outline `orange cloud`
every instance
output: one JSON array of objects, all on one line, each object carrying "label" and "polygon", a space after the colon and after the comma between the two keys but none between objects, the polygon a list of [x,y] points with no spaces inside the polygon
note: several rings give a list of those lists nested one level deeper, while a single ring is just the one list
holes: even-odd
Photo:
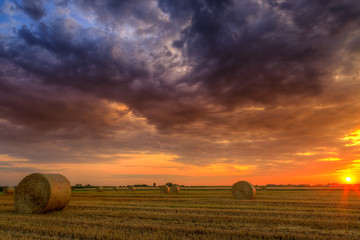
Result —
[{"label": "orange cloud", "polygon": [[[104,163],[92,163],[88,164],[70,163],[56,163],[42,164],[40,168],[38,163],[17,162],[16,167],[20,169],[36,169],[42,172],[54,173],[54,172],[63,174],[68,177],[72,184],[81,183],[86,184],[88,183],[96,185],[115,185],[138,184],[144,183],[149,184],[156,182],[162,184],[168,181],[175,181],[181,184],[187,184],[192,185],[195,179],[202,181],[208,185],[219,185],[219,178],[227,179],[230,176],[241,176],[250,173],[257,166],[250,164],[245,165],[222,163],[223,159],[218,159],[219,163],[211,164],[204,166],[198,166],[185,164],[175,161],[179,156],[162,153],[156,153],[141,152],[143,153],[109,154],[100,154],[96,156],[105,159]],[[27,173],[23,173],[24,177]]]},{"label": "orange cloud", "polygon": [[321,159],[318,159],[318,161],[340,161],[343,159],[339,158],[325,158]]},{"label": "orange cloud", "polygon": [[358,130],[355,130],[340,140],[342,140],[347,142],[346,146],[360,146],[360,129],[356,129]]},{"label": "orange cloud", "polygon": [[313,152],[298,152],[300,153],[295,153],[295,155],[302,156],[309,156],[317,154]]}]

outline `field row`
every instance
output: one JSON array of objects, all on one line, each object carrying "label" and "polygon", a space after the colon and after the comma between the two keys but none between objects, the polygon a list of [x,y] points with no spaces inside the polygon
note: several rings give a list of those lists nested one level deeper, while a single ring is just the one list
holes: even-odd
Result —
[{"label": "field row", "polygon": [[360,239],[360,199],[356,192],[348,192],[344,198],[344,193],[337,191],[324,194],[323,192],[305,191],[300,194],[295,191],[267,191],[259,192],[255,200],[236,200],[228,193],[221,190],[215,191],[198,191],[194,190],[182,191],[178,194],[161,195],[157,190],[130,192],[125,191],[100,193],[78,192],[73,192],[71,202],[66,210],[42,215],[31,215],[15,214],[11,196],[0,195],[0,238],[9,239],[137,239]]}]

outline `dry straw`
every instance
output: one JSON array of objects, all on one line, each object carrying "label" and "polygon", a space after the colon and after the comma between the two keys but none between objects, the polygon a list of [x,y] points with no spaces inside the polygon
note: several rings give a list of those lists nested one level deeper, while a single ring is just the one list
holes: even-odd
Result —
[{"label": "dry straw", "polygon": [[103,192],[104,188],[103,190],[103,186],[96,186],[96,190],[99,192]]},{"label": "dry straw", "polygon": [[118,191],[121,189],[117,186],[115,186],[114,185],[113,190]]},{"label": "dry straw", "polygon": [[250,200],[254,198],[255,196],[256,191],[254,187],[251,183],[244,181],[240,181],[234,184],[233,185],[231,191],[234,197],[238,199],[248,199]]},{"label": "dry straw", "polygon": [[10,186],[7,186],[3,187],[3,193],[6,194],[13,194],[15,190],[15,187]]},{"label": "dry straw", "polygon": [[129,185],[128,188],[130,191],[135,191],[136,190],[135,186],[131,185]]},{"label": "dry straw", "polygon": [[70,183],[67,178],[62,175],[58,174],[47,174],[36,173],[26,176],[18,185],[15,192],[14,203],[17,213],[44,213],[49,211],[60,210],[64,209],[70,201],[71,195],[71,187]]},{"label": "dry straw", "polygon": [[168,185],[162,185],[164,186],[160,186],[160,192],[163,193],[169,193],[170,191],[170,189]]},{"label": "dry straw", "polygon": [[170,187],[170,191],[173,193],[178,193],[180,190],[179,186],[175,184],[174,184]]}]

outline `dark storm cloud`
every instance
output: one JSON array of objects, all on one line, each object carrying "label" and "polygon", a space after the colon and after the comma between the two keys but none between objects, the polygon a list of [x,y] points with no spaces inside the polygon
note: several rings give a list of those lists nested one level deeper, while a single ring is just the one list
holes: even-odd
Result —
[{"label": "dark storm cloud", "polygon": [[35,20],[38,20],[42,18],[42,17],[46,15],[46,12],[43,1],[41,0],[25,0],[17,1],[15,0],[15,3],[17,7],[23,11],[30,17]]},{"label": "dark storm cloud", "polygon": [[109,106],[109,102],[101,101],[97,98],[63,87],[49,87],[41,85],[34,77],[19,69],[15,66],[6,62],[2,62],[3,67],[0,71],[0,76],[2,80],[0,84],[0,115],[8,121],[8,123],[12,123],[42,132],[65,129],[72,131],[86,126],[90,128],[93,135],[104,136],[108,134],[103,128],[107,126],[112,125],[128,112],[125,108],[124,110],[113,109]]},{"label": "dark storm cloud", "polygon": [[[227,108],[231,108],[248,102],[271,105],[295,95],[307,97],[319,95],[322,90],[322,77],[327,74],[327,69],[316,66],[319,62],[332,63],[330,58],[343,42],[337,38],[339,30],[333,29],[356,21],[357,17],[349,18],[344,16],[353,5],[338,3],[338,7],[328,4],[323,8],[318,4],[306,1],[296,1],[292,4],[278,4],[270,5],[265,2],[247,1],[236,2],[226,1],[159,1],[159,7],[173,19],[190,19],[190,24],[179,31],[179,38],[173,41],[173,45],[180,50],[190,72],[175,83],[168,84],[162,80],[168,76],[159,76],[151,68],[153,63],[148,61],[153,57],[163,60],[160,56],[151,56],[152,51],[145,46],[138,47],[136,42],[125,42],[112,34],[90,29],[84,29],[75,22],[60,20],[48,23],[40,23],[33,31],[24,25],[19,31],[19,37],[25,41],[20,57],[11,59],[27,70],[40,75],[42,80],[52,84],[65,85],[90,91],[97,91],[102,95],[120,100],[146,116],[155,124],[168,125],[197,120],[206,107],[191,103],[195,95],[203,94],[206,101]],[[147,11],[142,0],[140,5],[132,1],[110,1],[108,2],[90,2],[78,3],[86,9],[91,9],[101,22],[115,22],[120,24],[131,17],[155,24],[155,29],[165,35],[167,26],[158,19],[153,11]],[[44,58],[38,47],[54,57],[58,62],[45,68],[30,60],[36,51],[40,58]],[[169,106],[163,106],[162,112],[170,110],[169,121],[160,114],[152,114],[153,105],[164,101],[169,101]],[[179,92],[177,88],[181,83],[190,88],[198,83],[202,90],[192,94]],[[126,49],[118,58],[114,57],[113,51],[117,44]],[[306,17],[293,10],[300,6]],[[128,59],[128,54],[135,54],[135,59]],[[137,23],[132,27],[141,28],[142,23]],[[316,27],[306,23],[312,19]],[[328,17],[333,22],[327,23]],[[340,33],[347,34],[346,29]],[[357,11],[352,8],[350,13]],[[163,69],[165,73],[169,70]]]},{"label": "dark storm cloud", "polygon": [[290,12],[289,13],[293,16],[294,21],[299,27],[303,28],[312,29],[318,26],[325,28],[335,35],[340,33],[347,25],[352,23],[359,24],[359,19],[360,5],[358,2],[351,0],[347,0],[341,1],[337,0],[323,1],[316,1],[298,0],[296,1],[286,1],[282,3],[273,5]]},{"label": "dark storm cloud", "polygon": [[[249,101],[266,105],[272,104],[279,99],[295,95],[310,96],[318,95],[322,90],[322,84],[321,77],[326,74],[326,69],[317,68],[316,63],[327,60],[343,43],[342,41],[337,42],[337,36],[333,32],[334,26],[330,23],[326,23],[326,18],[332,17],[334,22],[339,26],[346,25],[349,21],[356,22],[356,18],[345,19],[341,18],[351,6],[340,4],[338,12],[329,7],[321,8],[316,4],[306,1],[293,1],[300,5],[301,12],[313,12],[313,14],[304,17],[295,11],[295,17],[292,13],[293,9],[291,4],[288,4],[289,11],[260,2],[253,1],[219,2],[208,1],[207,4],[200,4],[195,1],[181,8],[172,1],[161,1],[160,6],[174,18],[182,17],[183,8],[187,8],[187,12],[193,12],[190,26],[182,30],[180,39],[174,41],[174,46],[180,48],[189,59],[194,68],[193,75],[184,81],[189,82],[200,81],[208,90],[215,103],[221,102],[226,106],[235,106]],[[311,21],[312,25],[306,23],[305,21]],[[314,13],[313,7],[317,6]]]},{"label": "dark storm cloud", "polygon": [[[133,58],[140,52],[128,42],[120,41],[118,43],[112,34],[108,35],[104,32],[92,29],[82,29],[74,21],[58,20],[51,24],[40,23],[32,33],[25,25],[18,31],[19,37],[25,41],[16,44],[16,48],[8,52],[15,63],[28,71],[38,75],[40,80],[48,84],[53,84],[72,87],[83,90],[97,93],[112,98],[114,95],[121,100],[125,97],[127,101],[132,101],[128,95],[130,91],[131,84],[138,79],[142,80],[141,88],[145,89],[152,84],[145,81],[149,76],[145,63],[138,59]],[[113,49],[117,44],[121,44],[121,48],[125,48],[124,57],[119,59],[113,56]],[[148,96],[156,95],[156,91],[147,91]],[[35,62],[30,60],[35,56],[40,60]],[[22,52],[21,57],[18,55],[20,48]],[[42,61],[39,59],[47,59]]]},{"label": "dark storm cloud", "polygon": [[[1,38],[0,43],[0,121],[2,140],[34,139],[40,142],[62,138],[67,148],[76,149],[70,142],[75,139],[105,138],[103,145],[91,140],[86,143],[93,151],[140,150],[171,152],[180,155],[179,161],[202,164],[221,155],[230,161],[257,161],[289,158],[288,153],[303,150],[315,144],[336,144],[338,138],[357,124],[342,116],[357,117],[356,84],[333,81],[336,74],[348,79],[358,79],[358,70],[360,5],[358,1],[317,1],[305,0],[283,1],[209,1],[182,1],[161,0],[157,1],[88,1],[62,2],[60,12],[66,8],[70,13],[61,17],[47,14],[47,10],[41,1],[17,1],[17,6],[36,21],[17,26],[15,36]],[[155,126],[159,132],[147,131],[144,126],[137,129],[130,120],[121,120],[130,111],[137,117],[145,117],[147,123]],[[109,103],[125,104],[130,109],[123,112],[109,107]],[[88,157],[93,153],[79,144],[77,148]],[[121,136],[113,136],[118,129],[125,129]],[[333,130],[333,126],[346,129],[341,132]],[[80,16],[72,18],[71,11],[75,11]],[[6,145],[7,151],[16,151],[10,145]],[[23,155],[33,146],[28,145]],[[223,139],[231,143],[222,145]],[[52,153],[53,145],[47,148]],[[58,156],[64,158],[68,152]],[[45,153],[39,159],[46,159]]]},{"label": "dark storm cloud", "polygon": [[118,25],[124,23],[131,23],[134,21],[138,20],[142,22],[147,22],[151,24],[157,23],[158,19],[157,13],[150,5],[156,2],[152,1],[132,0],[125,0],[119,1],[115,0],[103,1],[99,1],[93,0],[89,1],[85,0],[76,1],[76,5],[77,4],[86,11],[91,11],[95,13],[98,21],[109,24],[114,25]]}]

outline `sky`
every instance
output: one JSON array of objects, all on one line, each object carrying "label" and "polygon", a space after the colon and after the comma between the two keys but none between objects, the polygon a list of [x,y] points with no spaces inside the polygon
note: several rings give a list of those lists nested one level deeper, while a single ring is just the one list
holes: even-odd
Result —
[{"label": "sky", "polygon": [[187,185],[231,185],[241,179],[255,184],[309,184],[344,183],[346,177],[352,177],[353,183],[360,182],[360,1],[356,0],[176,0],[108,0],[48,1],[0,0],[0,185],[16,185],[24,176],[35,172],[63,174],[74,184],[112,185],[145,184],[172,182]]}]

